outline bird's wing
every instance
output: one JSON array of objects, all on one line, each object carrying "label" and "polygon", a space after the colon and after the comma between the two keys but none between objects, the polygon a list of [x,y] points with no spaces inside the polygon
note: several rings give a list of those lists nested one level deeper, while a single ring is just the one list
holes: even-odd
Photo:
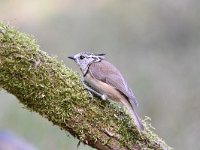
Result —
[{"label": "bird's wing", "polygon": [[129,99],[130,103],[132,107],[138,105],[137,101],[132,91],[128,86],[126,82],[117,68],[110,63],[104,60],[103,60],[100,62],[91,64],[89,69],[93,77],[112,86],[114,87]]}]

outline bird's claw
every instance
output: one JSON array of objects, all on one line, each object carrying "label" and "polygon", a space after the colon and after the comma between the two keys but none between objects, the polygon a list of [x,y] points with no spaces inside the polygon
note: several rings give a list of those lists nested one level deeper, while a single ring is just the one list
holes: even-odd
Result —
[{"label": "bird's claw", "polygon": [[89,96],[89,98],[93,100],[94,98],[93,94],[88,90],[87,89]]}]

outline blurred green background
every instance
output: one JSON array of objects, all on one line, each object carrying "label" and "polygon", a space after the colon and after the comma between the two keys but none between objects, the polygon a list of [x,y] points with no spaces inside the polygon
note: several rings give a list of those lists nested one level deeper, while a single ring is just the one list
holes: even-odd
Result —
[{"label": "blurred green background", "polygon": [[[152,124],[156,129],[156,133],[165,140],[168,144],[176,149],[185,149],[196,150],[200,149],[200,87],[200,1],[196,0],[168,0],[164,1],[150,0],[126,0],[122,1],[110,0],[64,0],[0,0],[0,20],[8,23],[21,31],[31,34],[36,38],[41,49],[53,56],[58,56],[58,59],[63,60],[67,65],[75,70],[79,70],[75,63],[67,59],[67,56],[75,54],[81,51],[87,51],[107,54],[107,59],[119,68],[133,90],[140,104],[138,111],[140,117],[149,116],[152,120]],[[15,98],[4,91],[0,91],[0,130],[9,130],[33,144],[37,148],[43,150],[76,150],[76,146],[78,141],[52,124],[34,112],[28,112]],[[79,150],[91,150],[93,149],[81,144]]]}]

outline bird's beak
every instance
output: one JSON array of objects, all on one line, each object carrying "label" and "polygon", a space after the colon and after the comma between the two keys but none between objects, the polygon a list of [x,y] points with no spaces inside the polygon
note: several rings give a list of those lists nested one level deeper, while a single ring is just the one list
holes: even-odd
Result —
[{"label": "bird's beak", "polygon": [[75,61],[75,58],[72,56],[67,57],[70,59],[71,59]]},{"label": "bird's beak", "polygon": [[98,56],[102,56],[107,55],[103,53],[101,54],[97,54]]}]

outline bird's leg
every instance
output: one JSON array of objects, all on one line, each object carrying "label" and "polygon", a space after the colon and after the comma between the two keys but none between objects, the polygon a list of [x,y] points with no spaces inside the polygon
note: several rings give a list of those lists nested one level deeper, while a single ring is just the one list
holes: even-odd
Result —
[{"label": "bird's leg", "polygon": [[[93,94],[101,98],[102,100],[106,100],[107,99],[107,96],[104,94],[99,93],[87,85],[84,81],[83,79],[81,81],[83,85],[88,90],[88,93],[89,93],[90,97],[93,99]],[[94,93],[92,94],[92,93]]]},{"label": "bird's leg", "polygon": [[94,90],[90,87],[84,82],[82,83],[84,87],[88,90],[88,94],[89,93],[91,97],[93,97],[92,93],[99,97],[102,97],[102,95]]}]

